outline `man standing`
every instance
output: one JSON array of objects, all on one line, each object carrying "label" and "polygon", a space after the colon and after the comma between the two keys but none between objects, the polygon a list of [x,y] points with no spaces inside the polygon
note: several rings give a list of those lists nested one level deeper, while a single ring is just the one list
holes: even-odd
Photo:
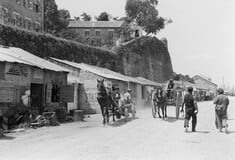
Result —
[{"label": "man standing", "polygon": [[185,118],[184,124],[185,132],[188,132],[189,122],[192,116],[192,132],[196,132],[196,128],[197,118],[198,109],[197,104],[192,94],[193,90],[193,88],[191,87],[188,88],[188,93],[185,95],[183,100],[181,112],[183,112],[184,110],[183,108],[185,104]]},{"label": "man standing", "polygon": [[220,132],[222,132],[222,128],[224,127],[225,128],[225,132],[228,133],[227,126],[228,128],[227,121],[227,109],[229,104],[229,100],[227,96],[223,95],[224,94],[224,90],[220,88],[217,91],[218,94],[214,100],[215,108],[215,120],[216,128],[219,129]]}]

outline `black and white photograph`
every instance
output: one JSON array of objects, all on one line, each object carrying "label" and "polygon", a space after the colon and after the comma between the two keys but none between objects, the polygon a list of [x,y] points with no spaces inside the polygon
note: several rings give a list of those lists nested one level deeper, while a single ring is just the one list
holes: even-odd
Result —
[{"label": "black and white photograph", "polygon": [[235,0],[229,0],[85,0],[0,0],[0,160],[235,160],[235,61]]}]

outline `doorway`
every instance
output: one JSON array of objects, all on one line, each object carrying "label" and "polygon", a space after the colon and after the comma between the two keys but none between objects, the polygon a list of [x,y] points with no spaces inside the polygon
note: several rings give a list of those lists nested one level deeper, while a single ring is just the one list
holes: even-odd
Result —
[{"label": "doorway", "polygon": [[43,106],[43,85],[41,84],[33,84],[32,82],[31,87],[31,105],[32,109],[38,111],[40,115],[42,113],[44,109]]}]

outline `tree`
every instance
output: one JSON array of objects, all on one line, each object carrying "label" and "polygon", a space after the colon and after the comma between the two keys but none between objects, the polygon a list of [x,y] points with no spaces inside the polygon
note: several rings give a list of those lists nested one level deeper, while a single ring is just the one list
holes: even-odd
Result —
[{"label": "tree", "polygon": [[58,16],[59,14],[58,19],[58,29],[61,30],[66,29],[69,23],[71,17],[69,11],[64,9],[62,9],[58,11]]},{"label": "tree", "polygon": [[58,10],[58,8],[55,2],[55,0],[46,0],[45,3],[44,7],[45,13],[45,32],[52,33],[52,34],[56,34],[63,30],[63,29],[67,28],[68,22],[69,24],[70,15],[69,11],[64,9]]},{"label": "tree", "polygon": [[97,21],[109,21],[111,16],[109,16],[111,15],[106,12],[101,12],[101,14],[97,17],[96,18]]},{"label": "tree", "polygon": [[45,28],[45,32],[50,32],[48,33],[55,32],[57,29],[57,25],[55,25],[58,21],[58,10],[57,6],[55,2],[55,0],[46,0],[44,6],[44,13],[45,11],[44,15],[45,19],[44,18]]},{"label": "tree", "polygon": [[125,8],[127,16],[133,20],[131,21],[136,21],[139,26],[143,27],[143,28],[147,34],[153,33],[154,34],[155,34],[160,30],[164,28],[166,24],[171,23],[171,20],[163,19],[165,18],[160,17],[157,8],[156,10],[157,3],[158,5],[158,0],[127,0],[127,2]]},{"label": "tree", "polygon": [[92,18],[91,15],[90,15],[85,12],[84,11],[81,15],[81,19],[84,21],[91,21]]}]

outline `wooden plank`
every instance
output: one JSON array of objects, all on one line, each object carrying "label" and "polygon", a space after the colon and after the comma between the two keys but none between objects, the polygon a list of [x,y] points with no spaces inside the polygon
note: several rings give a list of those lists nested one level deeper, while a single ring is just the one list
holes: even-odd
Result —
[{"label": "wooden plank", "polygon": [[74,100],[74,86],[72,85],[64,85],[66,86],[62,86],[61,91],[61,96],[62,102],[73,102]]},{"label": "wooden plank", "polygon": [[46,103],[51,103],[52,91],[52,84],[47,84],[46,91]]},{"label": "wooden plank", "polygon": [[14,88],[12,87],[0,87],[0,102],[3,103],[13,103],[14,101]]}]

